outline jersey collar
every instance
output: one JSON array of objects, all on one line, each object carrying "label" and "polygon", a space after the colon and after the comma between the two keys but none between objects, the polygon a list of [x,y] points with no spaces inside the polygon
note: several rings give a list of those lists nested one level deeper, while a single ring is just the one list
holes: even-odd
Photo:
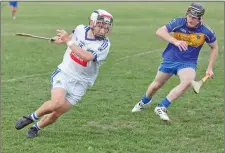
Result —
[{"label": "jersey collar", "polygon": [[91,39],[93,38],[89,38],[88,39],[87,34],[90,29],[90,26],[89,26],[84,30],[86,30],[85,33],[85,40],[96,41],[96,39],[95,38]]}]

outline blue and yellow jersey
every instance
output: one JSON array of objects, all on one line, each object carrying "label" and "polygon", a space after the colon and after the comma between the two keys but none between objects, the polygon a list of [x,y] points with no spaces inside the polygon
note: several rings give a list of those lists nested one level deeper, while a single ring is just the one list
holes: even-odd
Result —
[{"label": "blue and yellow jersey", "polygon": [[198,56],[200,51],[202,47],[205,42],[210,43],[212,43],[216,41],[216,37],[214,32],[209,28],[202,24],[195,28],[191,28],[187,27],[187,23],[186,18],[176,18],[172,20],[166,25],[168,32],[173,32],[173,37],[177,39],[178,40],[182,40],[188,42],[188,49],[189,50],[180,52],[179,48],[174,45],[170,43],[167,46],[162,55],[164,59],[169,60],[182,62],[186,62],[197,63]]}]

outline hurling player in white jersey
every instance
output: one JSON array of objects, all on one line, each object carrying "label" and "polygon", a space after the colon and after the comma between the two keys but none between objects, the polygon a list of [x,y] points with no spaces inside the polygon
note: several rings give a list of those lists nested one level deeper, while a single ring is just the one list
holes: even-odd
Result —
[{"label": "hurling player in white jersey", "polygon": [[39,119],[41,116],[41,120],[35,123],[29,130],[26,137],[32,138],[36,137],[39,130],[53,123],[64,113],[70,110],[74,104],[78,102],[85,93],[89,85],[92,86],[98,75],[99,68],[102,63],[106,58],[108,54],[110,46],[110,42],[106,35],[112,31],[113,20],[113,16],[105,10],[100,9],[93,11],[89,19],[89,26],[79,25],[73,30],[70,36],[66,31],[62,30],[57,30],[57,35],[54,39],[56,44],[66,44],[67,46],[66,52],[65,52],[62,63],[58,65],[58,67],[56,71],[52,73],[51,80],[51,84],[52,88],[51,93],[51,99],[43,104],[34,112],[27,116],[24,116],[18,120],[17,120],[15,128],[19,130]]}]

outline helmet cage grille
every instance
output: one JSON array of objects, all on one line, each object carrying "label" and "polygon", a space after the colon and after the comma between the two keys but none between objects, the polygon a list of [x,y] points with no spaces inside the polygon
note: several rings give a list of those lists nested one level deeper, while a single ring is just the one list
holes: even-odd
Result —
[{"label": "helmet cage grille", "polygon": [[107,29],[108,29],[107,33],[112,31],[112,27],[113,25],[112,22],[113,24],[113,19],[106,16],[100,15],[99,16],[98,14],[97,19],[95,23],[95,25],[101,24],[105,25],[103,24],[107,24],[108,25]]},{"label": "helmet cage grille", "polygon": [[201,19],[201,18],[204,14],[204,9],[200,9],[192,6],[189,6],[187,10],[186,15],[191,14],[191,15],[200,19]]}]

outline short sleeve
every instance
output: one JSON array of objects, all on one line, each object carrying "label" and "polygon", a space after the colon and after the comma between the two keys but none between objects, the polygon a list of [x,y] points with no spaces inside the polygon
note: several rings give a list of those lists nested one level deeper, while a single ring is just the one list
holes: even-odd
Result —
[{"label": "short sleeve", "polygon": [[72,31],[72,36],[75,37],[77,33],[79,33],[80,30],[81,32],[84,28],[84,25],[79,25],[74,29]]},{"label": "short sleeve", "polygon": [[208,43],[212,43],[216,41],[216,36],[214,31],[210,28],[208,28],[206,33],[205,36],[205,41]]},{"label": "short sleeve", "polygon": [[89,51],[93,53],[95,57],[93,60],[94,62],[98,62],[103,61],[105,60],[109,52],[110,47],[110,43],[108,39],[105,39],[101,45],[101,46],[96,49],[89,49]]},{"label": "short sleeve", "polygon": [[183,23],[185,19],[183,18],[176,18],[172,20],[167,24],[166,23],[166,27],[168,31],[169,32],[174,32],[175,29],[183,25]]}]

